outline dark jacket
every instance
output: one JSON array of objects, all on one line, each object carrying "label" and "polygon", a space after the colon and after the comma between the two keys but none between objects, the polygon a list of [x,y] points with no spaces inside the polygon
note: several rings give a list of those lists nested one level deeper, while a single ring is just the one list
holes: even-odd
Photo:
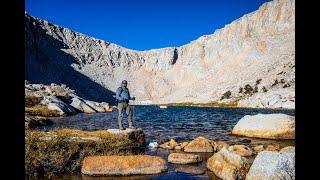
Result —
[{"label": "dark jacket", "polygon": [[117,99],[119,103],[124,102],[128,103],[130,99],[131,99],[129,90],[127,88],[119,87],[118,89],[117,87],[116,94],[116,99]]}]

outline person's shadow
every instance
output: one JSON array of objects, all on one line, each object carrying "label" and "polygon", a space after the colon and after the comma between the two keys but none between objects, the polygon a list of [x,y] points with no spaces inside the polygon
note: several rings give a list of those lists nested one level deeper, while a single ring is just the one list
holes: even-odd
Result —
[{"label": "person's shadow", "polygon": [[[46,30],[40,28],[39,23],[32,17],[26,14],[25,17],[25,79],[31,83],[52,84],[50,83],[60,84],[64,84],[75,91],[78,96],[88,100],[100,102],[105,101],[112,105],[116,105],[116,100],[114,97],[115,93],[107,89],[71,67],[72,64],[79,64],[75,57],[61,50],[62,49],[67,49],[68,45],[57,39],[52,36],[48,35]],[[56,29],[56,31],[60,31],[63,29]]]}]

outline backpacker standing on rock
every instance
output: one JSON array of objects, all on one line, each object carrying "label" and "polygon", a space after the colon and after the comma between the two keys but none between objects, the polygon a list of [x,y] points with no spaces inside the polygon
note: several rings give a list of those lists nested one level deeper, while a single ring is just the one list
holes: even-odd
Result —
[{"label": "backpacker standing on rock", "polygon": [[118,101],[118,120],[119,128],[120,130],[124,130],[122,123],[123,116],[123,112],[126,111],[127,116],[128,114],[128,119],[129,129],[135,129],[135,127],[133,125],[133,113],[132,106],[129,105],[129,100],[135,100],[135,97],[130,97],[129,89],[127,87],[127,81],[125,80],[123,80],[121,85],[116,91],[116,98]]}]

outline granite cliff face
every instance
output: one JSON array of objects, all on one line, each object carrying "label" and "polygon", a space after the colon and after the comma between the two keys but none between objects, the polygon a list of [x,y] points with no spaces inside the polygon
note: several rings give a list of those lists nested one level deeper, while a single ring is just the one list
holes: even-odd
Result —
[{"label": "granite cliff face", "polygon": [[76,91],[80,96],[92,100],[114,102],[112,96],[122,80],[127,78],[132,95],[136,96],[136,102],[166,103],[193,102],[197,103],[238,101],[238,106],[249,107],[286,108],[294,108],[295,92],[295,0],[276,0],[264,4],[256,11],[244,16],[209,35],[203,36],[181,47],[172,47],[143,51],[137,51],[129,49],[101,40],[90,37],[66,28],[51,24],[46,21],[25,14],[26,48],[26,79],[33,83],[42,83],[46,84],[55,83],[59,84],[63,83]]}]

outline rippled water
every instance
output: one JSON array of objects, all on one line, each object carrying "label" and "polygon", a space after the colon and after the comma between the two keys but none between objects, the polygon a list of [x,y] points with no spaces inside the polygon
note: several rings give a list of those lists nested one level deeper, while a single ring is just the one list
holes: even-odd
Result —
[{"label": "rippled water", "polygon": [[[251,109],[243,108],[217,108],[195,107],[169,107],[165,109],[161,109],[157,106],[134,106],[134,121],[136,126],[142,128],[146,136],[146,141],[149,142],[157,141],[170,138],[175,138],[179,141],[192,139],[200,135],[212,139],[224,140],[231,143],[242,139],[231,135],[231,130],[242,117],[246,115],[252,115],[260,113],[283,113],[295,116],[295,111],[281,110]],[[97,130],[114,128],[118,128],[117,119],[117,110],[110,113],[85,114],[83,113],[68,117],[54,118],[54,125],[50,127],[50,129],[60,127],[75,128],[85,130]],[[127,126],[127,117],[125,116],[123,121],[126,128]]]},{"label": "rippled water", "polygon": [[[146,142],[148,143],[165,139],[175,138],[179,142],[193,139],[199,136],[203,136],[210,139],[224,140],[230,144],[244,144],[251,147],[258,144],[276,144],[281,146],[294,145],[294,140],[284,140],[280,141],[272,140],[266,140],[254,138],[246,138],[231,135],[231,130],[242,117],[246,115],[254,115],[260,113],[268,114],[271,113],[283,113],[294,116],[295,112],[291,110],[272,110],[260,109],[238,108],[217,108],[195,107],[169,107],[165,109],[161,109],[157,106],[134,106],[134,120],[136,126],[142,128],[146,136]],[[49,129],[63,127],[80,129],[85,130],[97,130],[114,128],[118,128],[117,121],[117,111],[109,113],[85,114],[78,114],[74,116],[57,118],[53,118],[54,124]],[[207,153],[195,153],[202,156],[204,161],[198,164],[186,165],[178,165],[168,164],[168,171],[162,174],[153,176],[145,176],[115,177],[106,177],[98,179],[218,179],[213,174],[207,171],[202,175],[195,175],[175,172],[177,168],[189,168],[187,167],[202,169],[206,170],[206,160],[213,154]],[[146,154],[161,156],[166,159],[170,151],[158,149],[147,149]],[[71,175],[64,176],[59,178],[72,179],[93,179],[93,177],[84,176],[80,174],[69,176]],[[127,126],[127,119],[125,115],[124,122],[126,128]]]}]

